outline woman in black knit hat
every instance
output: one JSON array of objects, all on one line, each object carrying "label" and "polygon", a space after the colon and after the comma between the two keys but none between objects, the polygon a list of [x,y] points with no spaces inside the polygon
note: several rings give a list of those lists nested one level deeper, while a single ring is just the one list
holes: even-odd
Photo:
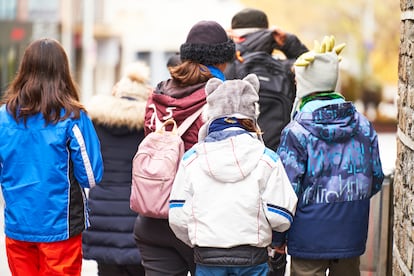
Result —
[{"label": "woman in black knit hat", "polygon": [[[205,105],[206,99],[204,87],[207,81],[212,78],[225,79],[223,72],[227,64],[235,54],[235,44],[227,35],[225,30],[215,21],[200,21],[192,27],[187,36],[186,42],[181,45],[180,50],[181,64],[175,66],[170,69],[171,78],[158,84],[148,99],[145,120],[145,134],[153,132],[160,123],[172,117],[179,125],[188,117]],[[195,273],[195,267],[193,255],[193,250],[176,237],[170,228],[168,219],[161,219],[138,216],[134,228],[134,234],[137,245],[141,252],[142,262],[147,276],[174,275],[186,276],[190,271],[193,276]],[[200,115],[182,136],[187,151],[198,141],[198,132],[203,123]]]}]

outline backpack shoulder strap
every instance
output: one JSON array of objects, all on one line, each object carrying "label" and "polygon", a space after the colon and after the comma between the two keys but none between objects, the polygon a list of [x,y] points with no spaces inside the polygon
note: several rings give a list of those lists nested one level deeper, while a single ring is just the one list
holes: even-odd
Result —
[{"label": "backpack shoulder strap", "polygon": [[195,112],[190,116],[185,119],[178,128],[178,133],[180,136],[184,134],[188,128],[192,125],[202,112],[203,108],[202,106],[200,109]]}]

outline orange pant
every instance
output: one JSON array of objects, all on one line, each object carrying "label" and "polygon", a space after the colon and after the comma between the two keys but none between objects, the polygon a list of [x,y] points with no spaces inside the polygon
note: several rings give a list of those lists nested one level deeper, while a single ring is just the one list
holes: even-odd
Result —
[{"label": "orange pant", "polygon": [[13,276],[63,276],[77,276],[81,275],[82,257],[82,245],[81,234],[64,241],[46,243],[40,242],[28,242],[16,240],[6,237],[6,249],[9,267]]}]

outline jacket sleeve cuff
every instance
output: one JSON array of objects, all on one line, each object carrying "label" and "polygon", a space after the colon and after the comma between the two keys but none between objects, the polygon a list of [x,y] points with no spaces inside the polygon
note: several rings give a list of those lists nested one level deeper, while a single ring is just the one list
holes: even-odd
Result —
[{"label": "jacket sleeve cuff", "polygon": [[308,49],[299,39],[296,35],[290,33],[286,33],[286,37],[284,45],[279,48],[279,50],[283,52],[285,55],[287,59],[295,59],[299,57],[302,54],[308,51]]},{"label": "jacket sleeve cuff", "polygon": [[281,232],[273,231],[272,236],[272,246],[280,246],[286,243],[286,241],[287,231],[283,232]]}]

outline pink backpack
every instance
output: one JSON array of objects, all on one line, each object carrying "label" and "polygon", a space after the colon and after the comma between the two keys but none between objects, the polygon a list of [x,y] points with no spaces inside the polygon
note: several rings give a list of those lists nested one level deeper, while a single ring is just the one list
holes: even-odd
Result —
[{"label": "pink backpack", "polygon": [[[171,188],[181,159],[184,152],[184,143],[181,136],[192,124],[198,117],[203,109],[200,109],[189,117],[178,127],[174,119],[171,118],[166,121],[155,131],[147,135],[141,142],[133,159],[132,168],[132,181],[130,201],[130,208],[141,215],[148,217],[159,218],[168,218],[169,200]],[[166,125],[174,125],[170,131],[166,129]]]}]

